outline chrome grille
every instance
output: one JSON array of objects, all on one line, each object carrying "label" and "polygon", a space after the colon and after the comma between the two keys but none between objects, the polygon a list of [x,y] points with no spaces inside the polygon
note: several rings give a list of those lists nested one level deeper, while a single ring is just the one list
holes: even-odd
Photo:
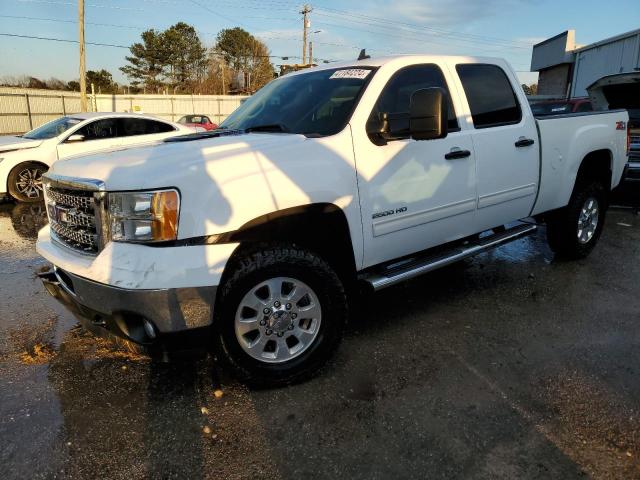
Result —
[{"label": "chrome grille", "polygon": [[93,192],[84,190],[77,190],[55,187],[46,184],[45,191],[48,217],[53,238],[67,246],[84,253],[95,254],[99,251],[99,241],[96,220],[95,203]]}]

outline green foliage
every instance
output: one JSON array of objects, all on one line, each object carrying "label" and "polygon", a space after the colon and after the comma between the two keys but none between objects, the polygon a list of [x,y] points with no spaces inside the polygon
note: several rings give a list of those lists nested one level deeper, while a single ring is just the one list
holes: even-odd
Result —
[{"label": "green foliage", "polygon": [[134,86],[141,86],[152,91],[167,87],[179,91],[189,90],[193,83],[201,79],[206,68],[206,50],[193,27],[182,21],[161,32],[151,29],[142,33],[142,43],[134,43],[130,48],[131,55],[126,57],[129,64],[119,69],[131,79]]},{"label": "green foliage", "polygon": [[249,84],[242,89],[249,93],[257,90],[274,78],[274,70],[269,58],[269,51],[265,44],[241,28],[237,27],[232,29],[222,29],[217,36],[217,41],[214,52],[222,56],[223,60],[234,72],[244,74],[249,80]]},{"label": "green foliage", "polygon": [[94,85],[95,93],[117,93],[117,84],[113,80],[112,74],[104,69],[98,71],[94,71],[90,70],[86,72],[86,76],[87,88],[90,92],[90,85],[93,84]]}]

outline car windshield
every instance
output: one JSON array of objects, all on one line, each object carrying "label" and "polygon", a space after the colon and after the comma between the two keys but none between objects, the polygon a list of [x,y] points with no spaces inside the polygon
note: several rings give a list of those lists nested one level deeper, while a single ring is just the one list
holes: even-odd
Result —
[{"label": "car windshield", "polygon": [[553,103],[540,103],[531,105],[532,113],[535,115],[552,115],[564,113],[567,113],[571,111],[571,105],[567,102],[555,102]]},{"label": "car windshield", "polygon": [[60,135],[74,126],[79,124],[83,120],[78,118],[68,117],[61,117],[61,118],[54,120],[43,125],[24,134],[23,138],[40,140],[53,138]]},{"label": "car windshield", "polygon": [[277,132],[303,134],[310,136],[325,136],[337,133],[346,125],[360,95],[373,73],[373,68],[342,68],[306,72],[282,77],[269,83],[244,103],[219,126],[224,129]]},{"label": "car windshield", "polygon": [[182,116],[177,122],[177,123],[184,124],[189,123],[189,118],[186,116]]}]

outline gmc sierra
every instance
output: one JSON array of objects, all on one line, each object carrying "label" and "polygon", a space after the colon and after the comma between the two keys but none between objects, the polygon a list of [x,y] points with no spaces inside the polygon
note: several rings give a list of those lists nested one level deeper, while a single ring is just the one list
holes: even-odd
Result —
[{"label": "gmc sierra", "polygon": [[149,146],[57,162],[45,177],[45,194],[50,224],[39,232],[37,249],[55,268],[42,276],[47,290],[74,311],[86,326],[96,332],[110,332],[142,345],[160,348],[180,346],[194,333],[245,380],[254,384],[277,385],[300,380],[317,371],[337,347],[348,315],[348,293],[363,285],[378,290],[532,233],[538,222],[546,221],[549,246],[560,255],[579,258],[591,253],[603,229],[609,191],[619,183],[627,160],[627,112],[611,111],[548,116],[535,120],[514,71],[501,59],[417,55],[369,59],[301,71],[273,80],[241,106],[215,131],[174,138]]}]

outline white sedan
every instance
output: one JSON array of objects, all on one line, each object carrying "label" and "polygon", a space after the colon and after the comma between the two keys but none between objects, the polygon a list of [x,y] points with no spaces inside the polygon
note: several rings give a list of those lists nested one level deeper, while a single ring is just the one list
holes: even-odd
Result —
[{"label": "white sedan", "polygon": [[195,133],[194,128],[163,120],[149,115],[121,113],[81,113],[62,117],[47,123],[21,136],[8,136],[0,137],[0,197],[8,194],[19,201],[34,202],[42,200],[42,176],[56,161],[71,157],[150,143],[170,137]]}]

